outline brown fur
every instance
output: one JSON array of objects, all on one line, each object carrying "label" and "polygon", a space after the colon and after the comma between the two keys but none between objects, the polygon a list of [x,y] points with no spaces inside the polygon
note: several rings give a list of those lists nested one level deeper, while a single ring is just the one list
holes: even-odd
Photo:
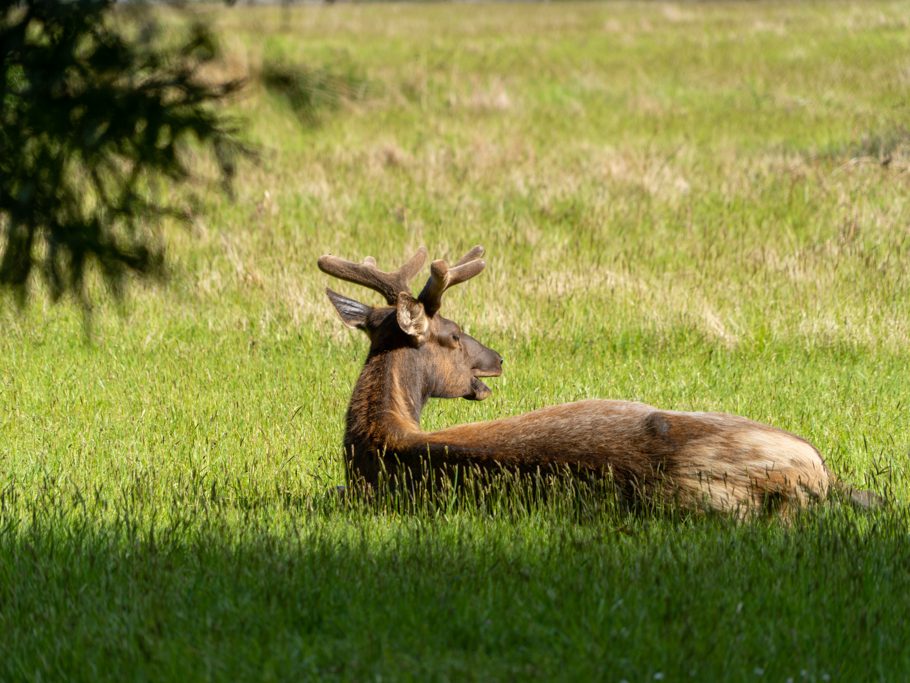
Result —
[{"label": "brown fur", "polygon": [[[644,404],[624,401],[589,400],[543,408],[526,414],[485,422],[464,424],[434,432],[422,432],[419,422],[422,408],[431,396],[483,399],[490,390],[476,378],[501,374],[501,356],[462,333],[456,324],[436,314],[423,316],[419,307],[426,303],[402,291],[394,307],[372,308],[333,293],[329,294],[346,323],[366,330],[371,340],[370,352],[353,393],[347,415],[345,446],[350,478],[375,486],[382,471],[402,466],[413,472],[429,464],[436,469],[463,466],[545,472],[560,469],[596,473],[609,472],[621,493],[644,501],[668,499],[687,509],[708,509],[743,515],[777,505],[782,511],[827,498],[834,481],[817,449],[793,434],[745,418],[723,414],[662,411]],[[431,281],[446,269],[434,262],[434,273],[424,292],[432,290],[436,309],[445,287]],[[469,259],[470,270],[480,272],[484,263]],[[357,281],[347,261],[344,278]],[[406,265],[413,270],[414,258]]]}]

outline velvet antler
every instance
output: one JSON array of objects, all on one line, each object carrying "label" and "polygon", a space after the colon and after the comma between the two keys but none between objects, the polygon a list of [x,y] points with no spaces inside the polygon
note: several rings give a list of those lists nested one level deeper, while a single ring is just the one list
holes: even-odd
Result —
[{"label": "velvet antler", "polygon": [[318,267],[324,272],[335,277],[373,289],[384,296],[388,304],[395,305],[400,291],[410,292],[408,282],[422,269],[427,257],[427,249],[421,246],[412,258],[394,272],[386,272],[379,270],[373,257],[368,256],[359,264],[330,255],[324,255],[318,259]]},{"label": "velvet antler", "polygon": [[418,299],[423,305],[427,315],[432,316],[439,310],[443,293],[449,288],[465,281],[479,274],[484,268],[486,264],[480,257],[484,255],[484,248],[478,245],[474,247],[451,268],[447,264],[444,260],[433,261],[431,265],[431,274]]}]

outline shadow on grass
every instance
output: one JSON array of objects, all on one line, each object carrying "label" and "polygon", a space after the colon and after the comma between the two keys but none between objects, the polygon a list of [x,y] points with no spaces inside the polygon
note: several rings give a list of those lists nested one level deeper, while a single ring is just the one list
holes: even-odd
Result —
[{"label": "shadow on grass", "polygon": [[284,100],[301,123],[310,126],[315,126],[320,122],[324,114],[338,110],[344,103],[362,100],[366,97],[369,89],[366,79],[352,65],[342,64],[331,67],[311,68],[303,65],[272,62],[268,62],[263,66],[260,76],[260,81],[269,93]]},{"label": "shadow on grass", "polygon": [[310,508],[158,514],[149,509],[93,510],[58,502],[54,507],[0,515],[0,633],[4,633],[0,677],[5,680],[49,678],[86,679],[194,679],[384,678],[401,679],[569,679],[652,680],[656,678],[812,680],[903,679],[910,671],[906,615],[910,606],[910,557],[907,510],[892,508],[861,516],[846,508],[825,508],[785,526],[768,521],[741,525],[722,519],[659,521],[605,514],[578,523],[542,509],[511,516],[466,510],[419,515],[383,514],[360,507],[323,505]]},{"label": "shadow on grass", "polygon": [[910,154],[910,129],[903,126],[896,126],[877,132],[866,133],[858,140],[847,144],[835,146],[822,151],[817,155],[820,159],[844,162],[857,162],[863,160],[867,160],[879,163],[882,167],[888,167],[895,159],[906,162]]}]

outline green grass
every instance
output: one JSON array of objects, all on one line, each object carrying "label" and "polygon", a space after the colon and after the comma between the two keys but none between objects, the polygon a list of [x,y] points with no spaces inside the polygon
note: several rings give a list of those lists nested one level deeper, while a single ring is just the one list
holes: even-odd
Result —
[{"label": "green grass", "polygon": [[[100,300],[87,343],[77,306],[50,306],[41,290],[21,315],[5,300],[0,309],[0,680],[340,679],[787,680],[902,680],[910,677],[910,513],[910,202],[910,3],[906,2],[391,6],[212,9],[225,46],[224,74],[251,77],[247,95],[234,105],[262,159],[241,171],[234,201],[204,189],[191,226],[167,228],[171,273],[167,287],[134,287],[124,306]],[[636,399],[667,408],[734,412],[799,433],[817,445],[840,478],[887,495],[889,507],[867,515],[834,506],[783,522],[629,517],[597,497],[521,501],[511,493],[492,505],[442,503],[409,511],[342,504],[327,493],[343,479],[340,455],[344,410],[366,350],[364,340],[340,325],[322,291],[327,284],[375,302],[373,295],[327,281],[314,263],[326,251],[395,265],[422,243],[437,257],[456,257],[476,242],[488,248],[485,274],[449,294],[443,311],[508,359],[488,402],[431,402],[423,422],[428,429],[589,397]],[[263,87],[260,75],[272,65],[303,65],[326,79],[357,77],[358,95],[302,122],[292,99]]]}]

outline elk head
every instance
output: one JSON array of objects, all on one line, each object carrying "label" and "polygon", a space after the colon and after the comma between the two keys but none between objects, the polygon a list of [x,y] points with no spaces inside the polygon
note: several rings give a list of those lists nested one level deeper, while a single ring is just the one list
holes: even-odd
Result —
[{"label": "elk head", "polygon": [[427,250],[422,246],[410,260],[394,272],[380,272],[371,256],[359,264],[328,255],[322,256],[318,261],[319,268],[327,274],[373,289],[384,296],[389,306],[373,307],[326,289],[328,296],[345,325],[363,330],[370,338],[372,355],[402,349],[408,360],[408,371],[417,374],[428,396],[480,400],[489,397],[491,390],[478,378],[501,375],[503,358],[465,333],[458,324],[439,315],[442,296],[447,289],[479,274],[485,266],[482,247],[476,246],[450,268],[444,260],[433,261],[429,279],[418,297],[412,296],[408,283],[421,269],[427,257]]}]

